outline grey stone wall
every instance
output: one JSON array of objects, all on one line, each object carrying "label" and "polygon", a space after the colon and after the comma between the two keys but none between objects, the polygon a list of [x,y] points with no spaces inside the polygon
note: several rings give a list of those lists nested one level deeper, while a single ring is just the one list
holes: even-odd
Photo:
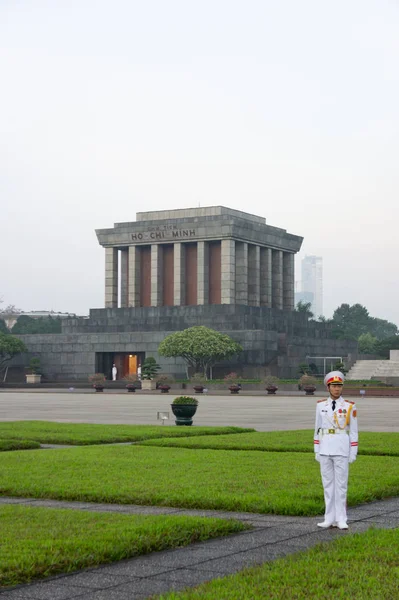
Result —
[{"label": "grey stone wall", "polygon": [[298,364],[304,361],[306,356],[344,356],[357,351],[357,343],[352,341],[331,339],[331,325],[307,320],[303,314],[261,307],[240,305],[205,305],[201,306],[92,309],[89,319],[69,319],[62,322],[63,332],[59,334],[42,334],[18,336],[24,341],[29,350],[29,357],[21,357],[14,364],[25,360],[26,365],[30,356],[40,356],[45,377],[51,380],[66,380],[86,379],[96,370],[96,353],[144,353],[148,356],[154,356],[164,373],[169,373],[182,378],[185,372],[185,363],[180,359],[166,359],[157,355],[158,346],[167,334],[197,325],[203,325],[228,334],[243,346],[244,352],[234,360],[218,366],[214,374],[222,374],[231,369],[253,377],[260,376],[268,372],[284,377],[296,377]]}]

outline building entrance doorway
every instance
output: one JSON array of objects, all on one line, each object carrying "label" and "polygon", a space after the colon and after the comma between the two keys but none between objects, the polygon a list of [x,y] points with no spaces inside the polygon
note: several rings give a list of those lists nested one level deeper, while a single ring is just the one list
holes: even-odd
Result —
[{"label": "building entrance doorway", "polygon": [[119,380],[123,379],[126,375],[137,375],[139,366],[141,367],[145,357],[145,353],[141,352],[132,352],[114,353],[111,352],[107,353],[96,353],[96,372],[104,374],[108,380],[112,380],[112,368],[115,363],[117,370],[117,374],[116,379]]}]

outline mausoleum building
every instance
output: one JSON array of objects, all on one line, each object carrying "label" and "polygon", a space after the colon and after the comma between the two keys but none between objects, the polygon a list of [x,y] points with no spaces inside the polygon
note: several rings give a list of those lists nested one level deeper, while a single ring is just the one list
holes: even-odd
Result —
[{"label": "mausoleum building", "polygon": [[330,325],[307,320],[306,315],[294,311],[294,257],[301,247],[303,238],[266,223],[265,218],[220,206],[201,208],[137,213],[136,221],[116,224],[112,228],[96,230],[98,241],[105,249],[105,308],[90,309],[89,318],[70,318],[62,321],[62,334],[20,335],[28,347],[29,356],[21,358],[26,364],[31,356],[39,356],[45,377],[50,380],[85,380],[95,372],[103,372],[110,379],[113,363],[117,366],[119,380],[128,374],[134,374],[147,356],[154,356],[163,371],[176,377],[185,377],[185,364],[181,358],[167,359],[158,355],[158,346],[166,335],[196,325],[204,325],[227,334],[242,345],[243,353],[230,363],[217,365],[213,372],[215,378],[233,370],[246,377],[260,377],[268,373],[284,377],[297,377],[299,364],[309,356],[344,356],[357,350],[356,342],[333,339]]}]

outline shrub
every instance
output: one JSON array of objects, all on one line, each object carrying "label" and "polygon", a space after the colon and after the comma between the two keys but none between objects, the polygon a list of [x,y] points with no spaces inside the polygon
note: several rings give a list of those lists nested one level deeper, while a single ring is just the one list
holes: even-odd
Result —
[{"label": "shrub", "polygon": [[195,398],[188,396],[178,396],[180,397],[176,397],[173,401],[172,404],[181,404],[185,405],[187,404],[194,405],[198,405],[198,400]]},{"label": "shrub", "polygon": [[154,357],[147,357],[144,361],[142,365],[142,373],[141,375],[143,380],[153,380],[156,375],[160,368],[160,367],[157,363]]},{"label": "shrub", "polygon": [[128,374],[124,376],[123,379],[125,381],[129,384],[138,384],[139,382],[138,378],[136,374]]},{"label": "shrub", "polygon": [[169,385],[173,383],[174,382],[174,378],[170,375],[166,374],[159,374],[158,376],[157,374],[156,380],[159,385]]},{"label": "shrub", "polygon": [[276,386],[277,387],[279,383],[279,379],[278,377],[269,375],[265,377],[264,382],[265,386],[269,387],[274,386]]},{"label": "shrub", "polygon": [[195,373],[191,376],[190,381],[195,384],[204,384],[206,383],[206,379],[204,375],[201,373],[197,373],[199,372]]},{"label": "shrub", "polygon": [[224,377],[224,381],[225,381],[230,385],[236,384],[239,380],[240,379],[239,375],[235,372],[231,372]]},{"label": "shrub", "polygon": [[302,376],[299,380],[299,384],[303,387],[312,386],[316,386],[318,382],[316,378],[312,376],[306,375],[302,375]]},{"label": "shrub", "polygon": [[95,384],[100,384],[105,382],[106,380],[106,378],[104,374],[102,373],[96,373],[94,374],[89,376],[88,379],[89,382]]},{"label": "shrub", "polygon": [[40,374],[40,359],[37,357],[35,357],[30,360],[28,370],[33,374]]}]

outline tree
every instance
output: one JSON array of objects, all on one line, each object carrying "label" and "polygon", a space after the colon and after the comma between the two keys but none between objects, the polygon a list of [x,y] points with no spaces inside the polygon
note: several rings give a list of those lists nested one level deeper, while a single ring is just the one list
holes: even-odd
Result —
[{"label": "tree", "polygon": [[377,338],[370,333],[366,333],[359,336],[358,340],[358,344],[359,352],[363,354],[375,354],[378,341]]},{"label": "tree", "polygon": [[371,322],[369,331],[371,332],[373,336],[380,340],[390,337],[395,336],[398,332],[398,327],[393,323],[383,319],[375,318],[371,318]]},{"label": "tree", "polygon": [[2,309],[0,309],[0,313],[10,315],[19,314],[23,311],[14,305],[9,305]]},{"label": "tree", "polygon": [[241,345],[228,336],[204,326],[196,326],[168,335],[159,346],[158,351],[161,356],[170,357],[182,357],[186,362],[187,378],[188,376],[188,366],[192,367],[195,372],[203,372],[206,378],[208,368],[220,361],[226,360],[243,351]]},{"label": "tree", "polygon": [[0,319],[0,333],[4,333],[5,334],[9,333],[9,331],[4,320],[2,319]]},{"label": "tree", "polygon": [[368,332],[371,318],[370,317],[367,309],[358,303],[352,306],[344,303],[334,311],[332,322],[334,326],[334,330],[336,337],[341,338],[357,340],[360,335]]},{"label": "tree", "polygon": [[295,311],[306,315],[308,319],[314,318],[314,314],[311,310],[312,303],[310,302],[304,302],[300,300],[297,304],[295,308]]},{"label": "tree", "polygon": [[389,351],[392,349],[399,349],[399,335],[381,340],[376,342],[375,353],[384,358],[389,358]]},{"label": "tree", "polygon": [[0,333],[0,371],[6,363],[14,357],[22,353],[27,351],[25,344],[20,340],[12,335]]},{"label": "tree", "polygon": [[61,333],[61,320],[58,316],[54,318],[50,316],[46,317],[35,318],[25,315],[21,315],[12,328],[12,333],[16,334],[57,333]]},{"label": "tree", "polygon": [[160,367],[156,362],[156,361],[154,357],[147,357],[144,361],[142,367],[142,374],[141,372],[142,379],[147,380],[151,380],[156,376],[157,372],[160,368]]}]

